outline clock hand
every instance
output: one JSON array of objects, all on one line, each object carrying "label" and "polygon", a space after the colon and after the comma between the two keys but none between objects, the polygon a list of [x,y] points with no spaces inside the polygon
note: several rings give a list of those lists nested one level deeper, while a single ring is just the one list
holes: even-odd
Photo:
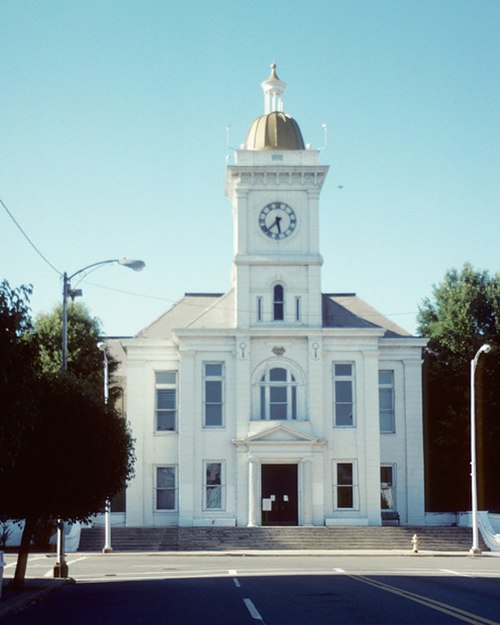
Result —
[{"label": "clock hand", "polygon": [[277,228],[278,233],[281,233],[281,229],[280,222],[282,218],[278,216],[275,219],[275,220],[268,230],[270,230],[276,226]]}]

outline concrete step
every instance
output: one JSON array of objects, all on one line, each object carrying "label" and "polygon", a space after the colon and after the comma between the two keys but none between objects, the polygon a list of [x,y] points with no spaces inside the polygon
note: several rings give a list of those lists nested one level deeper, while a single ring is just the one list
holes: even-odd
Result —
[{"label": "concrete step", "polygon": [[[198,527],[137,528],[119,527],[112,528],[111,544],[115,551],[200,551],[305,549],[334,550],[411,549],[411,538],[416,532],[419,537],[421,550],[449,551],[468,551],[473,541],[470,528],[446,527],[398,527],[386,526],[350,527],[269,527],[247,528]],[[104,543],[104,528],[83,528],[79,550],[87,552],[102,550]],[[487,550],[483,544],[482,550]]]}]

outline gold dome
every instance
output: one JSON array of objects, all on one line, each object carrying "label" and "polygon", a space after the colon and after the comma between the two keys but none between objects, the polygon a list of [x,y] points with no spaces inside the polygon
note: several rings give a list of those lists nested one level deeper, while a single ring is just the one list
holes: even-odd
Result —
[{"label": "gold dome", "polygon": [[262,115],[255,119],[248,132],[244,144],[244,148],[248,150],[305,150],[303,138],[299,127],[296,121],[291,117],[280,111],[274,111],[269,113]]}]

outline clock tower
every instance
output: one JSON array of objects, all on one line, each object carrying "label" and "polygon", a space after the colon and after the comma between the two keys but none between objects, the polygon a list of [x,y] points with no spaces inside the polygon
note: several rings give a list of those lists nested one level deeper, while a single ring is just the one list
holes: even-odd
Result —
[{"label": "clock tower", "polygon": [[321,272],[322,258],[319,252],[319,196],[328,168],[319,164],[319,151],[305,146],[298,123],[283,111],[283,94],[286,84],[279,79],[273,63],[268,79],[262,83],[265,100],[265,112],[252,123],[242,147],[235,152],[235,164],[227,167],[226,194],[231,199],[234,230],[233,286],[236,293],[236,327],[241,328],[274,326],[295,327],[322,327]]}]

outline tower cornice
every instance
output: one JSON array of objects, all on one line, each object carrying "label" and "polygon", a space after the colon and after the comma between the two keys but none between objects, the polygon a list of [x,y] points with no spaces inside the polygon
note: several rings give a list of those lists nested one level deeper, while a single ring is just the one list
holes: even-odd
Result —
[{"label": "tower cornice", "polygon": [[330,167],[319,165],[283,165],[275,166],[263,165],[257,166],[235,165],[227,167],[226,186],[226,195],[230,196],[237,190],[257,188],[276,189],[291,188],[314,189],[319,193]]}]

